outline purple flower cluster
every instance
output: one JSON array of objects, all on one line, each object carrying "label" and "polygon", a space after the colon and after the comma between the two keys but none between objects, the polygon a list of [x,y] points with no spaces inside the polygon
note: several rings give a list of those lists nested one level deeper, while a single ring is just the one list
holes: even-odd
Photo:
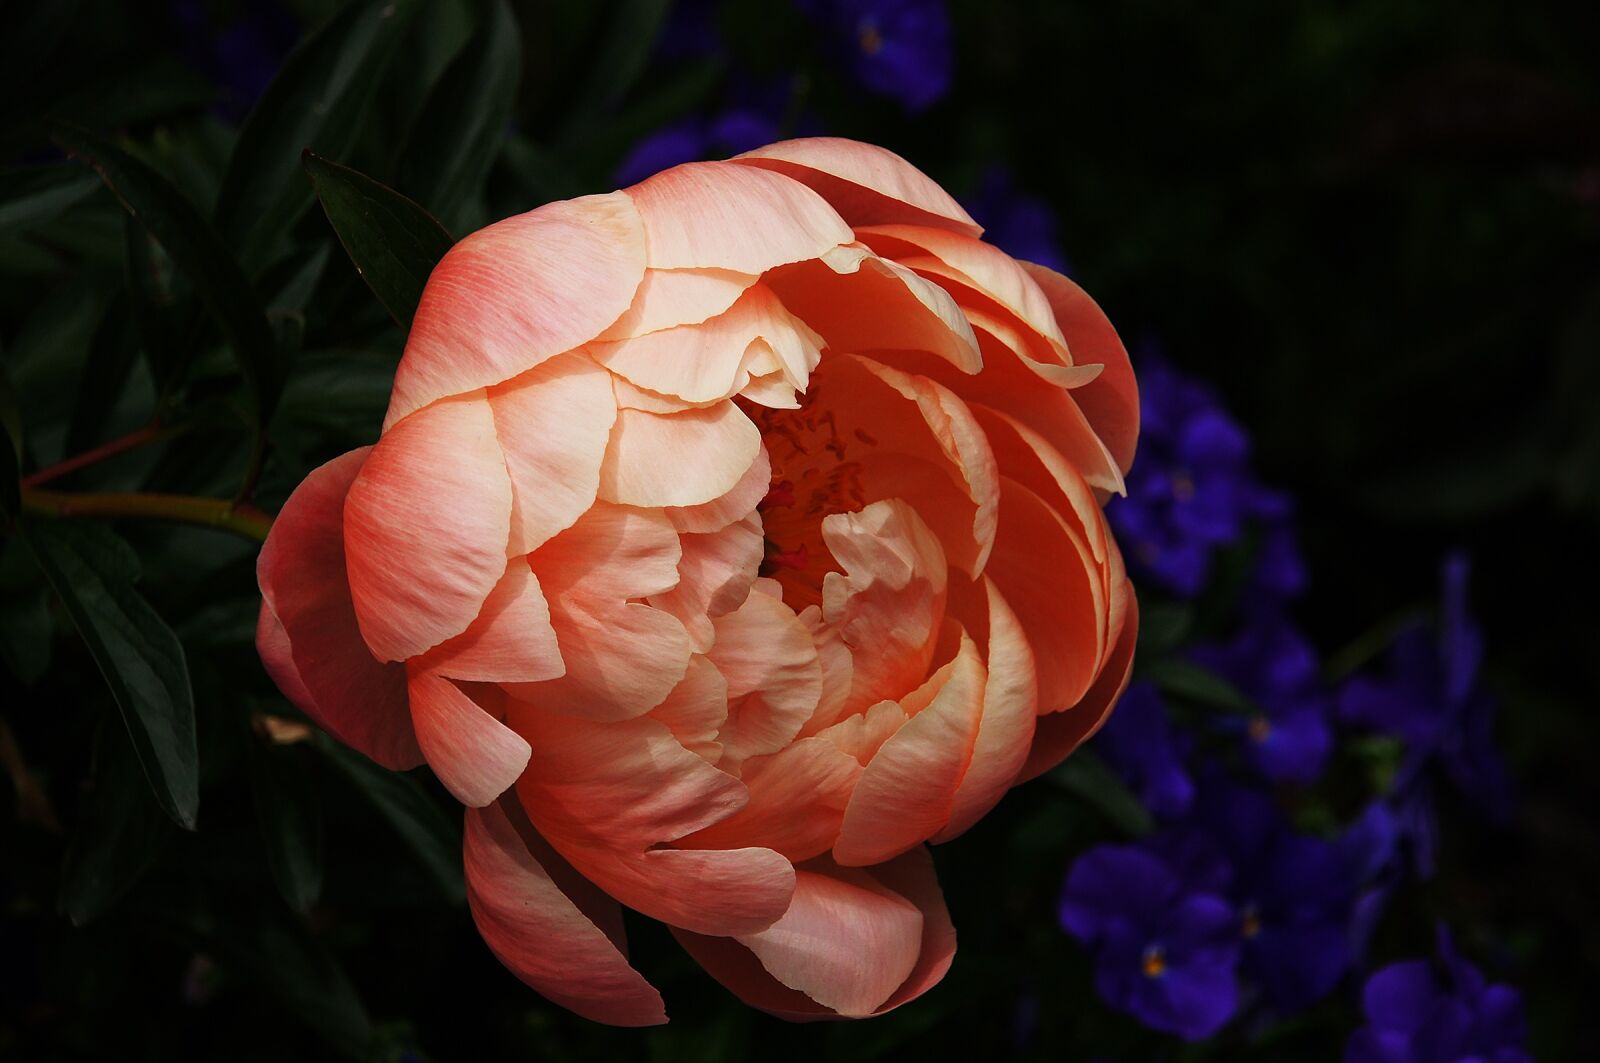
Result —
[{"label": "purple flower cluster", "polygon": [[954,55],[950,15],[945,0],[796,0],[796,4],[822,29],[832,52],[841,58],[856,80],[872,93],[893,99],[912,113],[926,109],[948,93],[952,78]]}]

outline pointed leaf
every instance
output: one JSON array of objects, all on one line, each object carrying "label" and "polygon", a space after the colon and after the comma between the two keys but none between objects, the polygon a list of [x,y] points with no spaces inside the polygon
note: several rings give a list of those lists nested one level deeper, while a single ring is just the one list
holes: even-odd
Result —
[{"label": "pointed leaf", "polygon": [[408,330],[430,272],[454,241],[436,220],[413,201],[361,173],[322,158],[308,151],[303,162],[328,218],[355,267],[397,323]]},{"label": "pointed leaf", "polygon": [[29,167],[0,171],[0,235],[23,230],[33,225],[48,221],[74,204],[85,198],[100,185],[97,179],[74,166],[55,165],[42,167]]},{"label": "pointed leaf", "polygon": [[146,793],[137,755],[121,730],[108,722],[97,729],[92,785],[82,804],[65,856],[58,907],[76,925],[82,925],[105,913],[150,869],[172,837],[172,825]]},{"label": "pointed leaf", "polygon": [[1149,812],[1110,767],[1090,750],[1079,749],[1050,775],[1055,783],[1092,806],[1123,833],[1131,837],[1138,837],[1149,833],[1153,827]]},{"label": "pointed leaf", "polygon": [[194,828],[199,796],[199,778],[193,698],[182,646],[174,633],[132,586],[139,572],[138,558],[126,543],[103,526],[71,521],[40,521],[23,524],[22,533],[46,579],[63,604],[98,665],[118,705],[132,743],[159,806],[183,828]]},{"label": "pointed leaf", "polygon": [[305,149],[336,155],[344,154],[360,127],[361,118],[404,31],[420,5],[420,0],[356,0],[298,45],[247,120],[229,162],[217,207],[218,226],[250,269],[264,264],[274,243],[287,231],[310,203],[310,192],[294,172]]}]

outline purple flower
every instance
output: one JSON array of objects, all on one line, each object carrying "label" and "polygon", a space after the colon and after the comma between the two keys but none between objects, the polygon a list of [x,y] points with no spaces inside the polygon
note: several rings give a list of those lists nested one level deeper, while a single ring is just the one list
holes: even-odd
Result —
[{"label": "purple flower", "polygon": [[1120,700],[1117,708],[1095,739],[1093,747],[1126,782],[1153,815],[1168,819],[1182,816],[1188,811],[1194,795],[1194,784],[1184,764],[1180,738],[1172,726],[1156,688],[1150,683],[1141,681],[1130,684]]},{"label": "purple flower", "polygon": [[1162,858],[1138,846],[1098,846],[1082,855],[1069,870],[1060,905],[1060,921],[1066,930],[1094,952],[1096,993],[1109,1005],[1130,1014],[1149,1027],[1194,1040],[1208,1038],[1229,1021],[1237,1005],[1235,972],[1239,951],[1236,914],[1221,897],[1189,889]]},{"label": "purple flower", "polygon": [[839,50],[849,55],[850,68],[859,82],[872,92],[895,99],[910,111],[922,111],[942,97],[950,87],[953,63],[952,33],[948,8],[944,0],[797,0],[797,5],[822,25]]},{"label": "purple flower", "polygon": [[693,118],[659,130],[639,141],[613,172],[613,179],[620,187],[633,184],[669,167],[683,163],[738,154],[769,143],[779,137],[779,123],[754,110],[735,107],[708,120]]},{"label": "purple flower", "polygon": [[1352,1035],[1346,1046],[1345,1063],[1532,1063],[1526,1048],[1520,993],[1508,985],[1487,983],[1479,970],[1458,956],[1447,932],[1440,928],[1437,966],[1426,960],[1403,961],[1381,969],[1368,979],[1363,992],[1363,1009],[1368,1023]]},{"label": "purple flower", "polygon": [[1221,675],[1262,708],[1261,713],[1240,724],[1247,760],[1263,777],[1274,782],[1311,783],[1322,773],[1333,743],[1328,718],[1329,701],[1320,684],[1317,654],[1306,638],[1274,607],[1259,612],[1227,643],[1196,647],[1191,654],[1195,661]]},{"label": "purple flower", "polygon": [[1014,257],[1044,265],[1063,273],[1069,272],[1068,263],[1059,246],[1058,227],[1054,212],[1043,200],[1017,191],[1010,171],[1002,165],[991,165],[985,170],[975,195],[965,205],[972,216],[985,230],[985,239]]},{"label": "purple flower", "polygon": [[[1108,514],[1137,573],[1180,597],[1194,597],[1209,579],[1212,556],[1220,548],[1238,542],[1255,519],[1287,520],[1288,504],[1282,496],[1259,485],[1250,467],[1248,437],[1207,387],[1177,372],[1158,355],[1147,353],[1140,358],[1141,433],[1140,457],[1127,478],[1127,496],[1108,507]],[[1272,538],[1266,584],[1296,587],[1303,581],[1291,540]]]},{"label": "purple flower", "polygon": [[1423,785],[1422,776],[1429,764],[1439,763],[1461,792],[1494,820],[1508,818],[1512,801],[1510,778],[1493,744],[1493,725],[1496,703],[1477,681],[1483,646],[1481,633],[1467,610],[1468,563],[1463,556],[1453,555],[1444,563],[1441,615],[1435,630],[1417,624],[1402,633],[1391,647],[1386,677],[1358,676],[1349,681],[1338,698],[1338,713],[1346,723],[1396,736],[1406,743],[1406,754],[1393,788],[1396,804],[1414,804],[1419,799],[1412,791]]}]

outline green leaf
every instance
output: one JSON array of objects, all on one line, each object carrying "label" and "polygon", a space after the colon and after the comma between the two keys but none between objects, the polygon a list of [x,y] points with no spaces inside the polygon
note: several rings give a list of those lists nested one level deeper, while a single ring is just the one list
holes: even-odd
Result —
[{"label": "green leaf", "polygon": [[258,741],[250,743],[249,765],[255,809],[274,882],[290,908],[305,914],[320,896],[323,878],[324,826],[310,771],[304,759],[306,751],[290,746],[277,746]]},{"label": "green leaf", "polygon": [[99,667],[119,707],[130,738],[159,806],[181,826],[193,830],[199,798],[199,775],[193,698],[183,650],[177,637],[133,587],[139,571],[138,557],[126,543],[102,526],[72,521],[37,521],[22,525],[22,534],[52,589],[58,595]]},{"label": "green leaf", "polygon": [[446,897],[459,904],[466,897],[461,860],[461,838],[459,829],[444,814],[440,807],[414,779],[404,774],[390,771],[330,739],[319,736],[315,743],[334,766],[369,799],[380,814],[413,850]]},{"label": "green leaf", "polygon": [[263,310],[242,270],[214,231],[180,192],[147,165],[90,133],[77,129],[58,129],[54,139],[65,150],[93,166],[116,195],[191,279],[196,291],[227,336],[243,376],[254,397],[258,422],[265,425],[276,400],[280,384],[275,362],[272,333]]},{"label": "green leaf", "polygon": [[72,166],[55,166],[20,168],[0,171],[0,235],[25,230],[33,225],[48,221],[92,193],[100,185],[97,179]]},{"label": "green leaf", "polygon": [[591,69],[591,77],[572,119],[574,123],[586,121],[594,112],[611,110],[619,103],[643,71],[671,4],[671,0],[623,0],[618,6],[609,30]]},{"label": "green leaf", "polygon": [[244,262],[253,269],[269,258],[271,249],[310,203],[310,193],[295,171],[304,149],[337,156],[346,152],[359,130],[361,118],[407,25],[420,6],[420,0],[356,0],[297,46],[246,122],[228,164],[217,206],[218,225]]},{"label": "green leaf", "polygon": [[398,164],[396,185],[440,217],[455,224],[459,207],[480,188],[500,146],[511,115],[521,73],[520,30],[506,0],[492,0],[477,31],[431,89],[408,136]]},{"label": "green leaf", "polygon": [[397,323],[408,330],[430,272],[454,241],[435,219],[414,202],[365,175],[307,152],[303,162],[328,218],[358,272]]},{"label": "green leaf", "polygon": [[1225,679],[1206,669],[1187,661],[1173,657],[1153,662],[1146,674],[1165,693],[1205,707],[1238,714],[1252,714],[1258,712],[1258,706]]},{"label": "green leaf", "polygon": [[1192,629],[1194,617],[1192,608],[1185,604],[1152,603],[1148,605],[1141,604],[1138,637],[1138,653],[1145,656],[1167,652],[1179,645]]},{"label": "green leaf", "polygon": [[1092,806],[1123,833],[1132,837],[1144,836],[1154,828],[1151,817],[1142,804],[1103,760],[1089,750],[1079,749],[1050,774],[1051,780]]},{"label": "green leaf", "polygon": [[80,813],[64,858],[58,907],[76,925],[83,925],[105,913],[132,888],[157,860],[172,837],[172,826],[141,784],[139,758],[121,731],[108,721],[97,729],[92,784],[80,806]]}]

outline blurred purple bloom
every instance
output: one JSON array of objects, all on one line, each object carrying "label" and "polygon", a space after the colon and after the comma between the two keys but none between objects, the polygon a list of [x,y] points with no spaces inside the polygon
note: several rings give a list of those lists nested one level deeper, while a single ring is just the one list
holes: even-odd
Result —
[{"label": "blurred purple bloom", "polygon": [[851,69],[859,82],[873,92],[896,100],[910,111],[922,111],[947,93],[952,79],[953,47],[949,12],[945,0],[796,0],[798,6],[822,25],[838,49],[849,55]]},{"label": "blurred purple bloom", "polygon": [[681,163],[734,155],[767,144],[779,138],[778,122],[754,110],[735,108],[708,119],[693,118],[659,130],[639,141],[613,172],[613,181],[620,186],[631,185],[667,168]]},{"label": "blurred purple bloom", "polygon": [[1184,764],[1180,737],[1171,724],[1156,688],[1147,681],[1131,683],[1117,704],[1117,709],[1094,740],[1093,748],[1125,780],[1147,809],[1155,816],[1168,819],[1180,817],[1188,811],[1194,795],[1194,784]]},{"label": "blurred purple bloom", "polygon": [[1440,928],[1437,966],[1426,960],[1400,962],[1381,969],[1368,979],[1363,992],[1363,1009],[1368,1022],[1347,1041],[1344,1063],[1532,1063],[1524,1046],[1525,1033],[1520,994],[1508,985],[1487,983],[1479,970],[1458,956],[1447,932]]},{"label": "blurred purple bloom", "polygon": [[1236,913],[1219,896],[1186,889],[1177,874],[1159,857],[1137,846],[1100,846],[1086,852],[1071,866],[1060,903],[1062,927],[1094,951],[1096,991],[1109,1006],[1128,1012],[1149,1027],[1197,1041],[1213,1035],[1231,1018],[1237,1005],[1235,972],[1239,951]]},{"label": "blurred purple bloom", "polygon": [[291,13],[280,3],[270,2],[248,5],[243,13],[223,26],[215,25],[207,5],[195,0],[173,0],[170,9],[180,55],[217,84],[222,93],[213,109],[233,122],[243,119],[269,85],[300,36],[300,28]]},{"label": "blurred purple bloom", "polygon": [[[1225,411],[1210,388],[1178,372],[1159,356],[1147,353],[1139,360],[1141,411],[1140,455],[1127,479],[1127,496],[1108,506],[1108,514],[1137,573],[1183,598],[1199,594],[1209,577],[1214,551],[1239,541],[1252,520],[1286,520],[1289,507],[1284,497],[1261,486],[1255,479],[1249,463],[1249,441],[1243,429]],[[1297,589],[1303,581],[1292,541],[1279,532],[1271,540],[1269,583]]]},{"label": "blurred purple bloom", "polygon": [[1057,219],[1053,211],[1042,199],[1025,194],[1016,188],[1010,171],[1002,165],[992,165],[985,170],[976,192],[965,205],[971,215],[985,230],[985,239],[1014,257],[1047,266],[1063,273],[1069,272],[1069,266],[1059,244]]},{"label": "blurred purple bloom", "polygon": [[1332,735],[1328,720],[1329,703],[1320,683],[1318,657],[1307,639],[1275,608],[1258,613],[1227,643],[1198,646],[1190,654],[1196,662],[1221,675],[1262,708],[1262,713],[1242,725],[1247,760],[1263,777],[1275,782],[1311,783],[1321,774],[1332,748]]},{"label": "blurred purple bloom", "polygon": [[1510,776],[1493,745],[1494,699],[1476,683],[1482,655],[1482,635],[1467,610],[1468,561],[1454,554],[1444,564],[1441,615],[1435,631],[1419,624],[1403,632],[1391,647],[1387,675],[1381,678],[1361,675],[1349,681],[1338,697],[1338,713],[1346,723],[1399,737],[1408,747],[1394,788],[1396,802],[1415,803],[1412,790],[1423,785],[1422,776],[1429,763],[1439,763],[1465,797],[1496,821],[1508,818],[1512,801]]}]

